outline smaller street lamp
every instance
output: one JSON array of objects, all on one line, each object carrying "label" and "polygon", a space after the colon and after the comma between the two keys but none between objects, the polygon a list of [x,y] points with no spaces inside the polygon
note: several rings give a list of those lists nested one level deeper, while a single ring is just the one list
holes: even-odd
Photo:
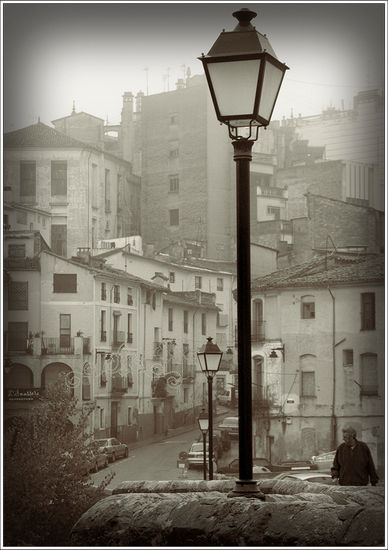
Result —
[{"label": "smaller street lamp", "polygon": [[211,337],[208,337],[206,345],[202,347],[201,351],[197,353],[198,358],[202,371],[206,374],[208,383],[208,415],[209,437],[209,480],[213,480],[213,420],[212,391],[213,379],[219,368],[223,354],[220,350],[217,344],[214,344]]},{"label": "smaller street lamp", "polygon": [[206,439],[207,433],[209,429],[209,418],[204,409],[203,408],[199,416],[198,421],[199,427],[203,437],[203,472],[204,480],[206,480]]}]

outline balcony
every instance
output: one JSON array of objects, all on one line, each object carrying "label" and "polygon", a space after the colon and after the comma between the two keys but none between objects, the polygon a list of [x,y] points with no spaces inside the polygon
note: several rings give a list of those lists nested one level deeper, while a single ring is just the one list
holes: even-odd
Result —
[{"label": "balcony", "polygon": [[252,320],[251,323],[251,342],[253,343],[257,343],[264,342],[265,340],[265,321],[260,321]]},{"label": "balcony", "polygon": [[100,337],[100,341],[102,342],[106,342],[107,337],[107,333],[104,329],[102,332],[101,330]]},{"label": "balcony", "polygon": [[194,366],[192,365],[187,364],[183,364],[183,368],[182,373],[183,383],[192,383],[194,379]]},{"label": "balcony", "polygon": [[123,331],[114,331],[112,334],[112,346],[113,348],[117,347],[116,348],[125,343],[125,332]]},{"label": "balcony", "polygon": [[51,355],[74,354],[74,338],[66,337],[53,338],[51,337],[49,338],[47,337],[42,339],[42,354]]},{"label": "balcony", "polygon": [[15,269],[38,270],[40,267],[40,262],[39,258],[27,258],[29,257],[22,258],[12,257],[4,258],[3,265],[4,263],[4,268],[9,269]]}]

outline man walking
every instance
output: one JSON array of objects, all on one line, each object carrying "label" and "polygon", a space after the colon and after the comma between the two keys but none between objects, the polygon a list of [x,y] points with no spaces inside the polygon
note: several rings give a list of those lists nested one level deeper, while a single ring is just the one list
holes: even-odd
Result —
[{"label": "man walking", "polygon": [[356,439],[356,431],[353,427],[343,428],[343,436],[344,442],[337,449],[331,470],[332,478],[339,480],[339,485],[348,486],[363,486],[368,485],[369,479],[372,486],[377,484],[379,478],[376,472],[372,456],[369,448],[365,443]]}]

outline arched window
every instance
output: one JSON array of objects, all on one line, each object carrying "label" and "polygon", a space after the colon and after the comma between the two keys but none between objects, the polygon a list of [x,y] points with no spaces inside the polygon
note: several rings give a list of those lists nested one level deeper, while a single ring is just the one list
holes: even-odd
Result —
[{"label": "arched window", "polygon": [[301,297],[301,318],[304,319],[314,319],[315,317],[315,297],[312,295],[306,295]]},{"label": "arched window", "polygon": [[9,372],[4,375],[4,388],[16,388],[20,389],[24,388],[33,388],[33,374],[30,368],[24,365],[18,364],[13,364]]},{"label": "arched window", "polygon": [[66,387],[68,388],[71,395],[74,396],[74,375],[72,369],[67,365],[63,363],[51,363],[44,368],[42,372],[42,376],[41,385],[44,389],[59,382],[61,379],[61,375],[63,375],[66,383]]}]

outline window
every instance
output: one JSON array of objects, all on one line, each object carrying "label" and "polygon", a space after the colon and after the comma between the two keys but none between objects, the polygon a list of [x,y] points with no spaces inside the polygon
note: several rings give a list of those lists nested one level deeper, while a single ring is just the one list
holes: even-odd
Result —
[{"label": "window", "polygon": [[279,220],[280,218],[280,207],[268,206],[267,208],[267,212],[269,215],[273,215],[275,220]]},{"label": "window", "polygon": [[106,284],[107,283],[103,282],[101,284],[101,300],[105,301],[106,299]]},{"label": "window", "polygon": [[97,165],[93,163],[92,166],[92,184],[91,188],[92,202],[92,207],[96,208],[97,206],[98,183],[98,169]]},{"label": "window", "polygon": [[315,372],[302,372],[301,375],[301,396],[304,397],[314,397],[315,395]]},{"label": "window", "polygon": [[375,330],[375,293],[361,293],[361,330]]},{"label": "window", "polygon": [[179,152],[178,148],[176,148],[171,150],[170,149],[169,155],[170,159],[174,158],[178,158],[179,154]]},{"label": "window", "polygon": [[54,196],[56,195],[65,196],[67,195],[67,161],[51,161],[51,195]]},{"label": "window", "polygon": [[183,325],[184,333],[188,334],[188,311],[186,310],[184,310],[183,315],[184,319],[183,320]]},{"label": "window", "polygon": [[175,193],[179,192],[179,176],[175,174],[169,176],[170,189],[170,192],[174,192]]},{"label": "window", "polygon": [[120,303],[120,286],[118,285],[114,285],[114,303]]},{"label": "window", "polygon": [[169,210],[169,220],[170,226],[178,226],[179,224],[179,209],[171,209],[173,210]]},{"label": "window", "polygon": [[202,313],[201,318],[201,323],[202,335],[206,335],[207,330],[206,327],[206,313]]},{"label": "window", "polygon": [[8,247],[8,256],[11,258],[25,258],[26,254],[26,248],[25,244],[9,244]]},{"label": "window", "polygon": [[71,325],[71,315],[67,314],[60,314],[60,348],[70,348]]},{"label": "window", "polygon": [[188,388],[184,388],[184,402],[185,404],[188,403],[189,399],[189,392]]},{"label": "window", "polygon": [[172,308],[168,308],[168,330],[171,331],[173,330],[173,310]]},{"label": "window", "polygon": [[28,282],[24,282],[14,281],[10,280],[8,287],[8,310],[12,311],[21,310],[28,310]]},{"label": "window", "polygon": [[53,252],[59,255],[66,257],[67,253],[67,225],[63,224],[56,225],[51,225],[51,247]]},{"label": "window", "polygon": [[128,305],[132,306],[133,304],[132,288],[130,287],[128,287],[127,292],[127,305]]},{"label": "window", "polygon": [[132,411],[131,407],[128,407],[127,412],[127,425],[130,426],[131,426],[132,422]]},{"label": "window", "polygon": [[128,314],[127,317],[127,342],[129,343],[133,343],[132,325],[132,314]]},{"label": "window", "polygon": [[365,353],[360,356],[360,377],[361,387],[360,392],[362,396],[378,396],[378,384],[377,361],[377,355],[372,353]]},{"label": "window", "polygon": [[20,164],[20,196],[36,197],[36,161],[27,161],[29,162],[22,161]]},{"label": "window", "polygon": [[16,214],[16,223],[22,225],[27,225],[27,213],[23,211],[17,211]]},{"label": "window", "polygon": [[169,282],[171,283],[175,283],[175,272],[170,272],[169,275]]},{"label": "window", "polygon": [[105,408],[100,408],[99,423],[100,430],[101,428],[102,430],[105,426],[104,409]]},{"label": "window", "polygon": [[344,350],[343,351],[343,366],[353,366],[353,349],[346,349]]},{"label": "window", "polygon": [[217,278],[217,290],[219,291],[223,291],[224,287],[223,282],[224,284],[223,278]]},{"label": "window", "polygon": [[53,293],[77,293],[77,274],[53,274]]},{"label": "window", "polygon": [[100,381],[100,385],[101,387],[105,387],[106,385],[107,377],[106,377],[105,358],[105,354],[101,354],[101,362]]},{"label": "window", "polygon": [[315,301],[313,296],[303,296],[301,300],[301,318],[304,319],[314,319],[315,317]]},{"label": "window", "polygon": [[105,310],[101,310],[100,317],[100,341],[102,342],[106,342],[107,338],[106,327],[106,312]]},{"label": "window", "polygon": [[195,276],[195,289],[201,289],[202,287],[202,277],[200,276]]},{"label": "window", "polygon": [[8,322],[8,351],[26,351],[26,344],[28,337],[28,322]]}]

